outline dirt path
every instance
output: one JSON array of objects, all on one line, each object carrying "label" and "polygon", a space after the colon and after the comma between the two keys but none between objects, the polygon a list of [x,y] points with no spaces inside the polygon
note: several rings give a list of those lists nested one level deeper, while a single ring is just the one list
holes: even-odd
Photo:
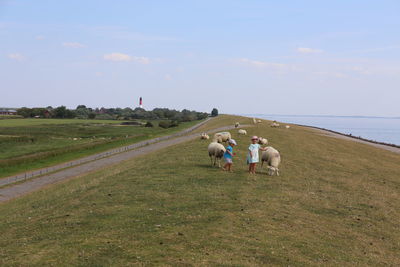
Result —
[{"label": "dirt path", "polygon": [[[147,154],[163,148],[191,140],[200,136],[197,132],[192,134],[186,135],[171,139],[166,140],[140,147],[136,149],[112,155],[108,157],[95,160],[73,167],[61,170],[57,172],[34,178],[22,183],[8,186],[0,189],[0,202],[4,202],[40,189],[48,185],[52,184],[74,177],[98,170],[133,158],[139,156]],[[223,127],[217,128],[206,132],[215,132],[233,129],[234,126]],[[186,130],[181,132],[188,131]]]}]

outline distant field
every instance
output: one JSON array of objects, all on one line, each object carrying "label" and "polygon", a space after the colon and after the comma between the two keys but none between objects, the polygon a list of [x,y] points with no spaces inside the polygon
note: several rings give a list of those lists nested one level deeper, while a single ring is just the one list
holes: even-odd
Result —
[{"label": "distant field", "polygon": [[107,120],[89,120],[67,119],[19,119],[13,120],[0,120],[0,178],[15,173],[52,165],[61,162],[70,160],[116,147],[137,142],[154,137],[175,132],[199,122],[183,123],[176,128],[165,129],[158,127],[158,121],[153,121],[155,127],[151,128],[136,126],[128,126],[118,125],[123,121]]},{"label": "distant field", "polygon": [[22,116],[18,115],[1,115],[0,113],[0,120],[5,119],[19,119],[23,118]]},{"label": "distant field", "polygon": [[[400,266],[400,222],[400,155],[363,144],[324,136],[311,129],[295,126],[289,129],[269,127],[266,121],[248,129],[248,136],[239,136],[234,129],[230,132],[239,144],[235,147],[234,172],[228,173],[210,166],[207,150],[208,141],[198,139],[161,150],[44,189],[0,205],[0,265],[5,266],[179,266]],[[281,176],[269,177],[259,169],[256,176],[247,174],[246,153],[251,135],[260,135],[269,139],[271,145],[278,149],[282,154]],[[205,131],[216,126],[232,125],[237,119],[242,123],[250,123],[249,119],[221,115],[198,130]]]},{"label": "distant field", "polygon": [[35,119],[31,118],[26,118],[28,119],[14,119],[0,120],[0,127],[15,127],[22,126],[27,127],[25,126],[46,125],[69,124],[86,124],[84,123],[91,124],[118,124],[122,122],[123,121],[115,120],[99,120],[91,119],[93,120],[85,119],[45,119],[39,118]]}]

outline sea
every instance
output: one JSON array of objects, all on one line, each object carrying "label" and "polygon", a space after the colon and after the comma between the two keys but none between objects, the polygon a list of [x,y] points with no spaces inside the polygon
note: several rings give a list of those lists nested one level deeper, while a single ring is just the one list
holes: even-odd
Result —
[{"label": "sea", "polygon": [[309,115],[287,115],[265,114],[248,114],[244,116],[262,118],[285,123],[291,123],[303,125],[312,126],[323,128],[367,139],[391,144],[400,145],[400,117],[379,117],[357,116],[331,116]]}]

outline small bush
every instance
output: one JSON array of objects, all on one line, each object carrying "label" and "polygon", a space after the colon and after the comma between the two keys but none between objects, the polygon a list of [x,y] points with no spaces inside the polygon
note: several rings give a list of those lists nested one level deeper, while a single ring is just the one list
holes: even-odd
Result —
[{"label": "small bush", "polygon": [[174,120],[173,122],[172,120],[170,127],[177,127],[179,124],[180,123],[176,120]]},{"label": "small bush", "polygon": [[160,125],[158,126],[165,129],[171,127],[171,122],[169,121],[160,121],[158,125]]},{"label": "small bush", "polygon": [[153,124],[149,121],[147,121],[145,125],[145,127],[153,127]]}]

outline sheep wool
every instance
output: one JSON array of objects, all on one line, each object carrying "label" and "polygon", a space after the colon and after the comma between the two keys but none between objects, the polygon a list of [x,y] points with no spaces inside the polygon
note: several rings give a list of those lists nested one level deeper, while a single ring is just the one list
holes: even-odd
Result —
[{"label": "sheep wool", "polygon": [[238,134],[245,135],[247,135],[247,131],[243,129],[239,129],[238,132]]},{"label": "sheep wool", "polygon": [[226,142],[230,139],[232,138],[230,133],[228,132],[221,132],[214,134],[213,142],[217,142],[219,143]]},{"label": "sheep wool", "polygon": [[223,156],[226,150],[224,146],[222,144],[215,142],[213,142],[209,144],[208,149],[208,153],[211,161],[211,165],[215,166],[216,164],[217,159],[218,161],[218,166],[221,167],[221,159]]},{"label": "sheep wool", "polygon": [[278,168],[281,161],[280,153],[274,148],[270,146],[266,148],[268,149],[262,152],[261,160],[262,162],[261,167],[262,167],[264,162],[266,162],[268,167],[268,175],[273,176],[271,175],[277,174],[275,175],[279,176],[279,168]]}]

